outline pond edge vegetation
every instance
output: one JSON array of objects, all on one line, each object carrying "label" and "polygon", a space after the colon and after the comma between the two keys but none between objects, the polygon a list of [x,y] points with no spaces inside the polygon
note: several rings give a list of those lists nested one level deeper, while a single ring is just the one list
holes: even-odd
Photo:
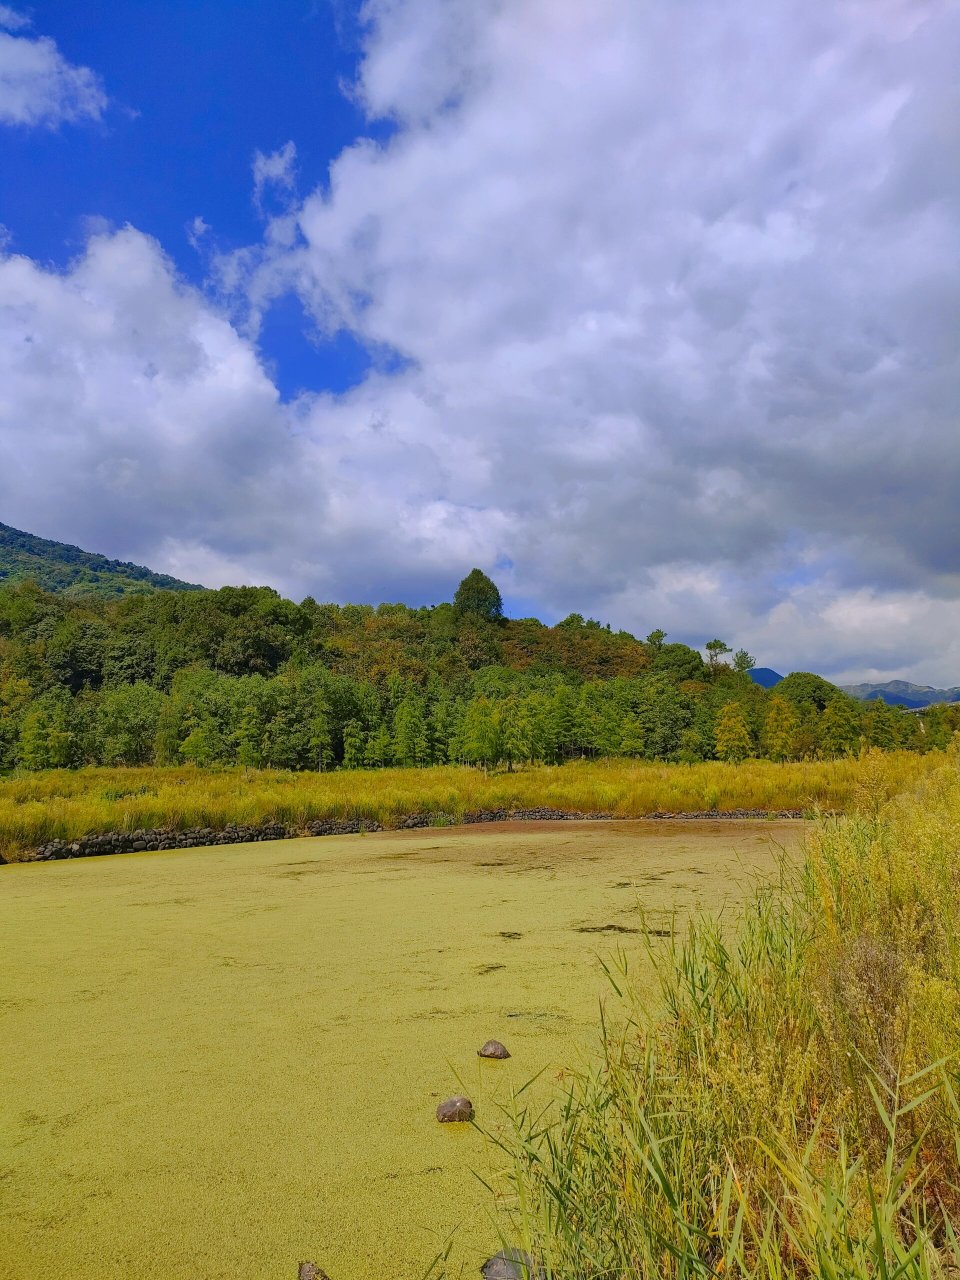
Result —
[{"label": "pond edge vegetation", "polygon": [[945,753],[892,752],[822,761],[662,764],[625,759],[572,761],[562,766],[536,765],[508,772],[452,766],[315,773],[237,768],[89,768],[17,774],[0,781],[0,855],[8,861],[24,861],[40,849],[66,857],[62,844],[79,844],[75,857],[109,836],[111,847],[91,848],[96,854],[164,844],[181,847],[189,834],[199,844],[415,826],[451,826],[467,821],[572,815],[626,819],[681,814],[708,816],[810,815],[847,809],[867,769],[878,774],[889,797],[937,768]]},{"label": "pond edge vegetation", "polygon": [[511,1224],[504,1241],[531,1254],[549,1280],[704,1280],[731,1276],[747,1280],[931,1279],[956,1275],[960,1264],[960,867],[960,747],[955,746],[937,768],[892,799],[882,756],[867,757],[846,818],[822,819],[812,831],[800,866],[784,865],[780,883],[759,890],[734,927],[704,915],[663,949],[649,948],[661,983],[657,1012],[639,1006],[625,957],[609,969],[624,1017],[602,1017],[600,1066],[566,1074],[566,1083],[546,1110],[533,1109],[521,1091],[508,1111],[513,1136],[500,1140],[512,1163],[494,1191]]}]

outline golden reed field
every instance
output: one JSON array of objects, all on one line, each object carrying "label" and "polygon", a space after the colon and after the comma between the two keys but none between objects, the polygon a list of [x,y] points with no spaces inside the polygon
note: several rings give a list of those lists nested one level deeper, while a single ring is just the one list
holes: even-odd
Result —
[{"label": "golden reed field", "polygon": [[[23,774],[0,781],[0,853],[10,861],[54,837],[73,839],[92,832],[163,828],[180,829],[278,821],[296,829],[315,819],[357,817],[390,825],[409,813],[440,813],[454,819],[474,810],[539,806],[637,818],[656,811],[749,810],[839,810],[847,807],[865,771],[863,758],[784,763],[759,760],[742,763],[656,764],[623,759],[576,761],[560,766],[534,766],[513,772],[486,773],[466,766],[301,773],[233,768],[92,768]],[[890,794],[907,787],[942,762],[942,752],[871,754],[871,770]]]}]

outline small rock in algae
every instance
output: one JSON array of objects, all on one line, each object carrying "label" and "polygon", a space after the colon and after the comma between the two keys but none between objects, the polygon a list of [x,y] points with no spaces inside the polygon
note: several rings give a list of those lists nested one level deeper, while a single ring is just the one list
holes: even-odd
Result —
[{"label": "small rock in algae", "polygon": [[478,1052],[479,1056],[486,1058],[497,1059],[506,1059],[511,1057],[510,1053],[502,1043],[497,1040],[491,1039],[486,1042]]},{"label": "small rock in algae", "polygon": [[449,1122],[468,1121],[472,1119],[474,1114],[472,1102],[468,1098],[461,1096],[457,1096],[442,1102],[438,1107],[436,1112],[437,1120],[441,1122]]},{"label": "small rock in algae", "polygon": [[544,1270],[535,1264],[529,1254],[513,1248],[500,1251],[481,1266],[481,1274],[485,1280],[544,1280]]}]

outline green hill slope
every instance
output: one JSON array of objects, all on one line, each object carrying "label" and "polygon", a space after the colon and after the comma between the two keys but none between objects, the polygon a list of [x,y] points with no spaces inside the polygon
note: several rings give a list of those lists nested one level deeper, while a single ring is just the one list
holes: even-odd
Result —
[{"label": "green hill slope", "polygon": [[167,575],[155,573],[142,566],[110,559],[71,545],[41,538],[0,523],[0,582],[34,581],[46,591],[73,596],[101,596],[144,595],[159,590],[196,590],[200,588]]}]

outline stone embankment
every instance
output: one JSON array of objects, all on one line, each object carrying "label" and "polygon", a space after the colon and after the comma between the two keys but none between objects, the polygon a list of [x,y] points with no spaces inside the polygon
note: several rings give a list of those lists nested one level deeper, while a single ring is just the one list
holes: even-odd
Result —
[{"label": "stone embankment", "polygon": [[680,812],[656,811],[642,816],[647,819],[672,820],[744,820],[802,819],[811,817],[810,811],[799,809],[775,810],[737,808],[729,810],[711,810]]},{"label": "stone embankment", "polygon": [[152,851],[286,839],[307,835],[312,836],[349,834],[383,830],[379,823],[369,820],[327,820],[310,822],[300,829],[280,823],[256,825],[230,824],[222,828],[197,828],[175,831],[164,829],[141,829],[130,832],[111,832],[87,835],[72,841],[56,839],[39,847],[30,860],[43,861],[131,852]]},{"label": "stone embankment", "polygon": [[[185,830],[151,829],[90,834],[75,840],[56,839],[41,846],[31,854],[29,860],[46,861],[132,852],[168,850],[254,842],[312,836],[340,835],[384,831],[384,826],[372,819],[330,819],[311,821],[301,828],[275,822],[258,825],[230,824],[222,828],[193,828]],[[617,815],[605,812],[580,812],[538,807],[514,810],[503,808],[475,811],[459,816],[443,813],[415,813],[398,818],[390,829],[404,830],[445,827],[461,824],[550,821],[606,821],[616,819]],[[691,820],[801,818],[807,815],[801,810],[770,811],[750,809],[710,810],[684,813],[656,812],[644,815],[648,819]]]}]

